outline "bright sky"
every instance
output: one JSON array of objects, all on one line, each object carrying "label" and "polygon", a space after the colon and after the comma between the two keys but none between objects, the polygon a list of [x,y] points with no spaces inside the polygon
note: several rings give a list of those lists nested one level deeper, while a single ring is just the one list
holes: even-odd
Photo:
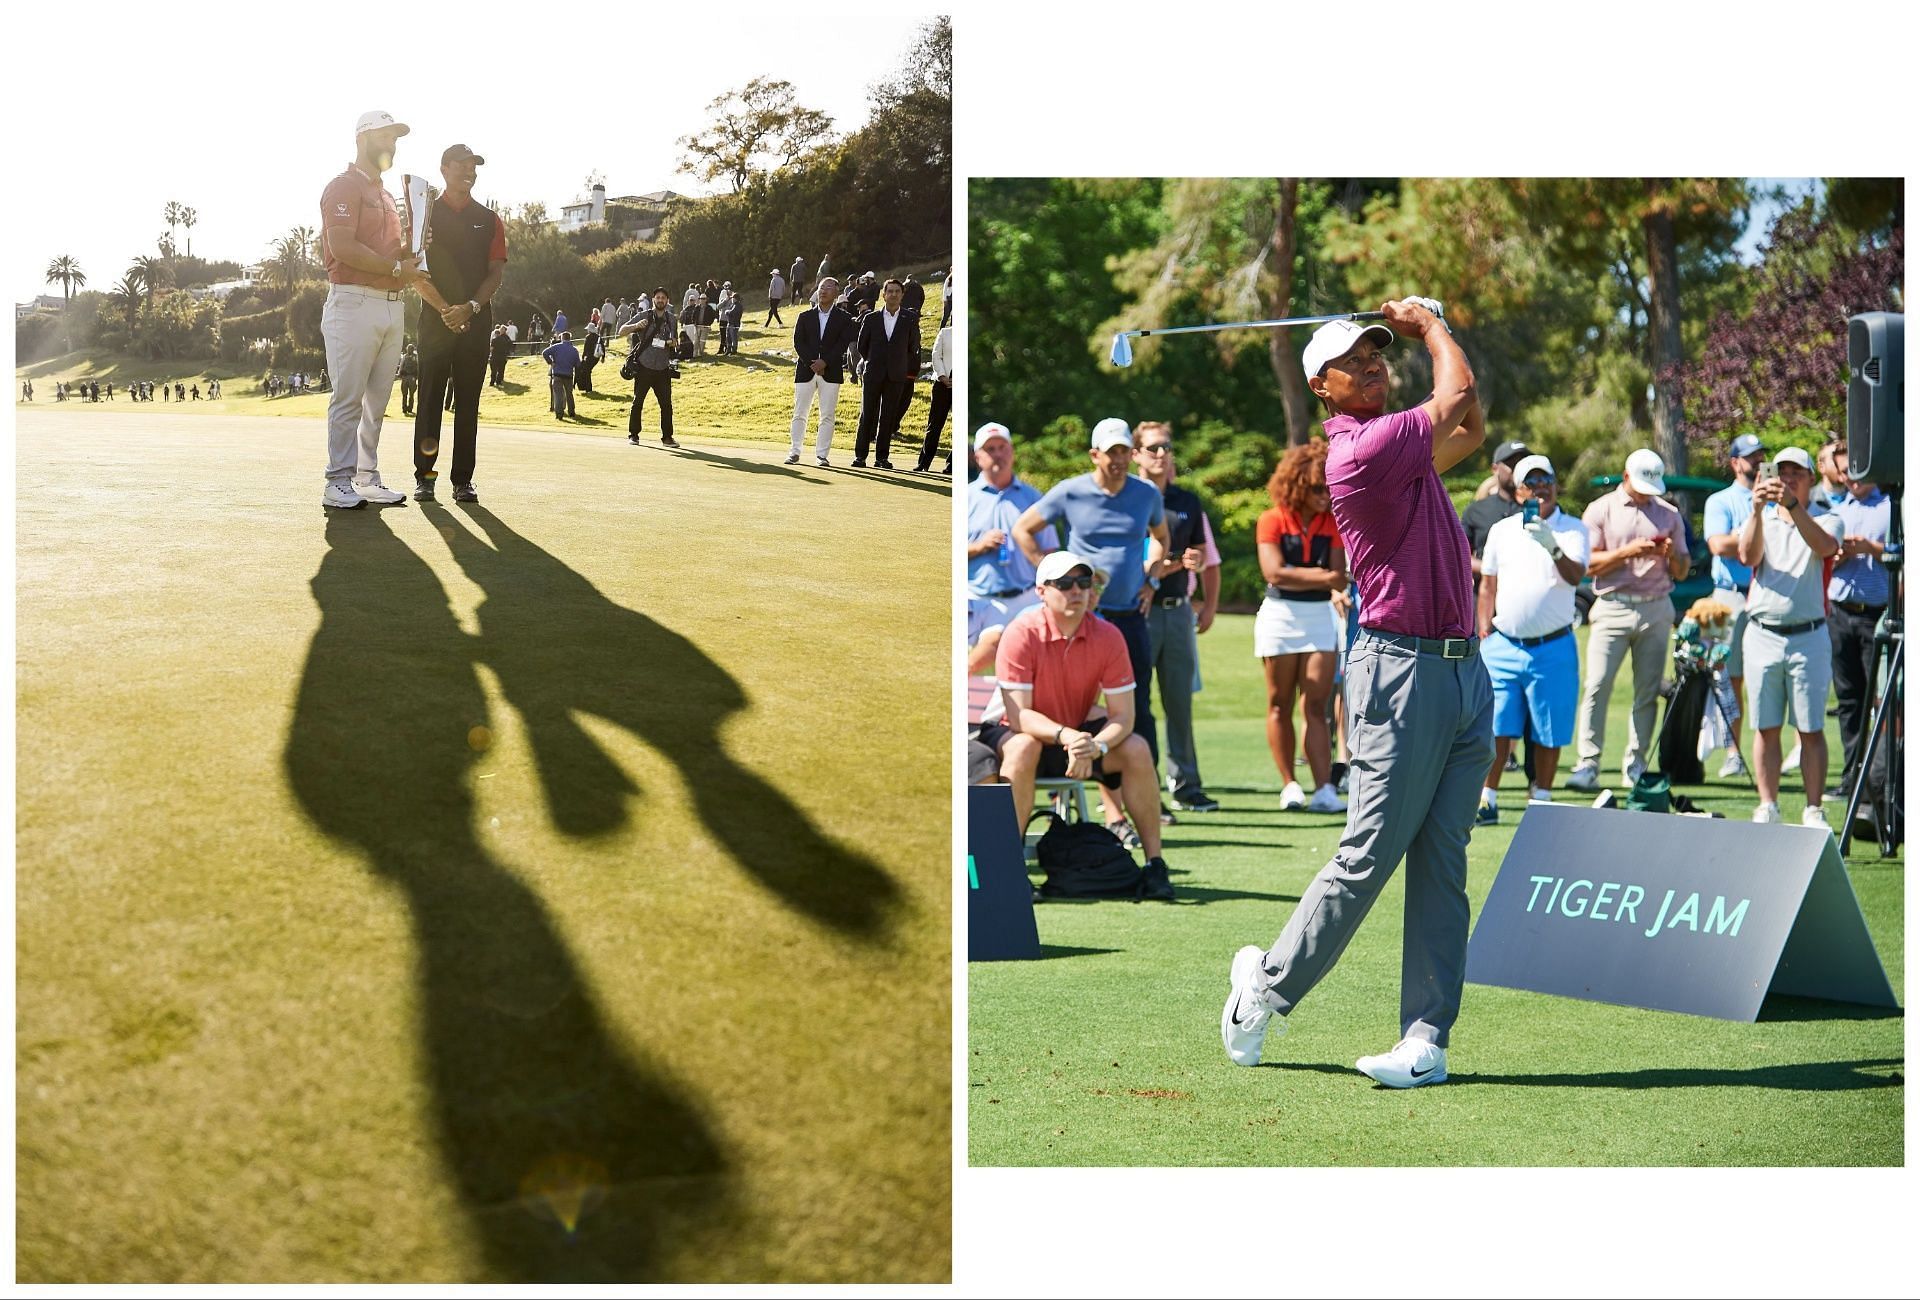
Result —
[{"label": "bright sky", "polygon": [[[433,33],[423,16],[439,5],[352,6],[370,20],[349,43],[326,36],[329,6],[301,5],[283,11],[223,5],[89,6],[81,26],[63,6],[19,6],[7,18],[12,74],[7,80],[15,198],[6,217],[5,271],[13,301],[61,290],[43,279],[48,262],[65,253],[78,258],[90,288],[110,288],[137,254],[154,254],[170,199],[197,209],[193,253],[245,262],[266,258],[270,242],[294,225],[317,225],[320,190],[353,158],[353,125],[362,112],[382,108],[412,126],[386,179],[391,190],[404,170],[437,177],[440,151],[459,141],[488,158],[475,193],[484,201],[544,201],[551,214],[583,192],[587,173],[601,171],[613,196],[666,189],[699,194],[712,190],[678,171],[677,139],[705,127],[709,100],[758,76],[791,81],[801,104],[827,113],[843,134],[865,123],[868,85],[895,75],[927,14],[835,12],[824,42],[787,6],[594,5],[583,28],[581,6],[562,0],[504,6],[464,0],[448,9],[484,15],[471,26],[505,36],[459,42]],[[328,51],[348,43],[363,51],[348,58]],[[290,36],[287,19],[296,14],[306,34]],[[53,55],[77,41],[72,57]]]}]

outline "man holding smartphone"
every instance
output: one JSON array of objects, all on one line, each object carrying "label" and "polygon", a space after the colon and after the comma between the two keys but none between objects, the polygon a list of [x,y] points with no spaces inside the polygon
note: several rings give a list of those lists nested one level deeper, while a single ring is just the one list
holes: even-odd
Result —
[{"label": "man holding smartphone", "polygon": [[1582,518],[1592,540],[1589,564],[1596,599],[1590,611],[1584,689],[1579,710],[1577,764],[1569,776],[1568,789],[1592,793],[1599,787],[1599,765],[1606,734],[1606,704],[1617,672],[1630,653],[1633,667],[1633,703],[1622,769],[1622,781],[1630,787],[1646,769],[1645,754],[1654,741],[1657,705],[1674,619],[1671,592],[1674,584],[1687,576],[1690,567],[1681,512],[1661,498],[1665,491],[1663,460],[1654,451],[1642,448],[1628,455],[1620,487],[1589,504]]}]

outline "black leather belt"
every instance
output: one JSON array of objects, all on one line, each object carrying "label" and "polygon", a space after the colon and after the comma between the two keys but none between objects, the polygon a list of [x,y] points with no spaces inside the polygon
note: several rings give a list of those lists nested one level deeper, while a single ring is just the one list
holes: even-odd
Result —
[{"label": "black leather belt", "polygon": [[986,598],[991,599],[1003,599],[1021,594],[1026,589],[1020,588],[1010,588],[989,593]]},{"label": "black leather belt", "polygon": [[1155,604],[1163,608],[1174,608],[1186,604],[1190,598],[1185,595],[1180,596],[1156,598]]},{"label": "black leather belt", "polygon": [[1377,630],[1362,626],[1361,633],[1381,641],[1416,650],[1422,653],[1436,654],[1448,659],[1463,659],[1477,655],[1478,641],[1474,638],[1457,638],[1433,639]]},{"label": "black leather belt", "polygon": [[1522,638],[1512,637],[1502,632],[1501,635],[1512,644],[1521,647],[1531,647],[1554,641],[1558,639],[1570,635],[1573,629],[1571,624],[1555,631],[1536,637]]},{"label": "black leather belt", "polygon": [[1765,630],[1780,636],[1785,637],[1819,628],[1824,625],[1825,619],[1820,618],[1802,622],[1787,624],[1773,624],[1757,619],[1751,620]]},{"label": "black leather belt", "polygon": [[1876,616],[1883,612],[1886,606],[1882,604],[1875,605],[1862,602],[1837,601],[1833,602],[1836,607],[1856,615],[1872,615]]}]

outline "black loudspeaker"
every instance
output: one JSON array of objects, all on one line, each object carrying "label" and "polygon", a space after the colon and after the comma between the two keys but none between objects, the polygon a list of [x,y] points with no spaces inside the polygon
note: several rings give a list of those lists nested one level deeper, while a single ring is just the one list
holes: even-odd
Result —
[{"label": "black loudspeaker", "polygon": [[1903,441],[1904,435],[1903,314],[1878,311],[1859,314],[1849,318],[1847,330],[1849,375],[1847,393],[1848,472],[1851,479],[1872,481],[1885,487],[1903,484]]}]

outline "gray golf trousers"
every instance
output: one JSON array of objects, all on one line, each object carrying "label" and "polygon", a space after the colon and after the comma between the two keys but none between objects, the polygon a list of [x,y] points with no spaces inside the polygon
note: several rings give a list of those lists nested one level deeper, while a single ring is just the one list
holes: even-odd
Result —
[{"label": "gray golf trousers", "polygon": [[1193,740],[1192,715],[1193,682],[1198,667],[1196,613],[1190,601],[1168,608],[1156,601],[1148,609],[1148,626],[1152,647],[1154,675],[1165,725],[1165,768],[1169,786],[1177,800],[1204,793]]},{"label": "gray golf trousers", "polygon": [[1348,820],[1338,851],[1312,881],[1283,931],[1265,957],[1266,1002],[1285,1015],[1331,970],[1403,856],[1407,862],[1401,1006],[1401,1035],[1446,1046],[1461,1001],[1469,926],[1465,853],[1482,783],[1494,753],[1490,679],[1477,652],[1459,659],[1413,649],[1410,640],[1361,629],[1345,668],[1350,750]]}]

